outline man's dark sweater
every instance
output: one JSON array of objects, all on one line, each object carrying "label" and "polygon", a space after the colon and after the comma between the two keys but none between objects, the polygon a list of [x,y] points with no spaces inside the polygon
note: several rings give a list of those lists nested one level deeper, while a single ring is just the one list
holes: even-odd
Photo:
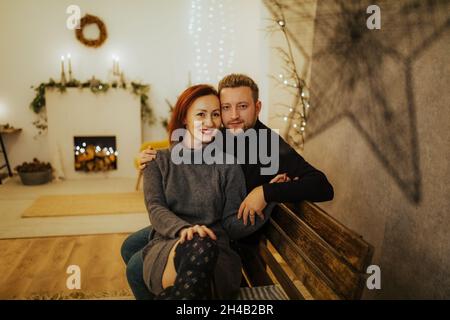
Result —
[{"label": "man's dark sweater", "polygon": [[[241,166],[245,176],[247,195],[254,189],[259,186],[263,187],[265,201],[268,203],[272,202],[283,203],[297,203],[305,200],[315,202],[320,202],[332,200],[334,196],[334,191],[325,174],[313,167],[286,142],[275,132],[258,120],[253,128],[257,131],[261,129],[265,129],[267,145],[268,154],[271,154],[271,135],[277,139],[279,143],[279,167],[276,173],[272,175],[261,175],[261,168],[271,166],[262,164],[258,156],[256,164],[251,164],[249,160],[249,149],[250,151],[249,141],[246,141],[245,148],[246,161]],[[254,248],[258,243],[260,238],[264,231],[264,227],[249,236],[242,238],[232,246],[242,256],[246,256],[255,252]],[[292,181],[280,183],[269,183],[277,174],[286,174]],[[225,150],[227,154],[232,154],[237,158],[237,143],[235,139],[234,150],[228,150],[225,143]],[[223,132],[225,139],[232,138],[232,134]],[[257,134],[258,139],[257,148],[257,156],[259,153],[260,134]],[[250,251],[243,249],[250,245]],[[298,180],[293,180],[298,176]]]},{"label": "man's dark sweater", "polygon": [[[258,157],[256,164],[249,164],[248,161],[241,165],[246,181],[247,193],[249,193],[255,188],[259,186],[263,186],[265,202],[292,202],[296,203],[305,200],[315,202],[319,202],[332,200],[334,196],[333,188],[324,174],[311,165],[286,142],[276,133],[266,126],[258,120],[253,128],[256,130],[265,129],[268,136],[275,135],[279,140],[279,168],[277,173],[273,175],[261,175],[261,167],[268,167],[268,165],[262,165]],[[276,175],[286,173],[292,181],[281,183],[268,184]],[[268,145],[267,150],[271,153],[270,138],[266,139]],[[250,148],[246,142],[246,153],[247,159]],[[300,179],[294,181],[295,176]],[[258,137],[258,147],[259,145],[259,134]],[[227,149],[226,153],[231,153]],[[236,152],[236,143],[235,148],[234,152]]]}]

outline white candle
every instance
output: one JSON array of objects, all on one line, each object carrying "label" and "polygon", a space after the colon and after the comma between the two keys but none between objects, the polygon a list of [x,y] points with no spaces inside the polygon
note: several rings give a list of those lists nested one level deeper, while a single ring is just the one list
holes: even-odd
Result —
[{"label": "white candle", "polygon": [[72,73],[71,60],[71,56],[70,52],[67,56],[68,60],[68,63],[69,73]]},{"label": "white candle", "polygon": [[119,57],[116,57],[116,72],[118,76],[120,74],[119,61]]},{"label": "white candle", "polygon": [[117,73],[117,60],[118,60],[117,56],[113,55],[113,75],[116,75]]}]

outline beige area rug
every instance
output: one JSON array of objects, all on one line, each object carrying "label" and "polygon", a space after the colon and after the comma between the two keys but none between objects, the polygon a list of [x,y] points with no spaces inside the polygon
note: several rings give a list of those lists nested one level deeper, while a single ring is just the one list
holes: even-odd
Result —
[{"label": "beige area rug", "polygon": [[130,193],[117,193],[95,194],[56,195],[42,196],[35,200],[33,204],[23,212],[22,217],[47,217],[70,216],[93,215],[121,214],[146,212],[146,209],[142,192],[134,192]]}]

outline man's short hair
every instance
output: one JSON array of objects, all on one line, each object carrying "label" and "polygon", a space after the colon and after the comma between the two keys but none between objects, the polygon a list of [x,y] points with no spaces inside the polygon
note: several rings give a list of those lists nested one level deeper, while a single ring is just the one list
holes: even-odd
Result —
[{"label": "man's short hair", "polygon": [[258,101],[259,97],[259,90],[257,85],[253,79],[246,75],[242,74],[230,74],[226,76],[219,82],[218,88],[219,96],[222,89],[227,88],[249,87],[251,89],[254,102],[255,103]]}]

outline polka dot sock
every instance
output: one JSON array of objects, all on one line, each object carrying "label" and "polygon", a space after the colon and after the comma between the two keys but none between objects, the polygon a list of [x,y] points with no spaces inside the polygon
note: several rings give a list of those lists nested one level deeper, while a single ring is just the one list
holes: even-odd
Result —
[{"label": "polka dot sock", "polygon": [[168,287],[159,294],[155,299],[158,300],[203,300],[212,298],[211,282],[219,251],[216,242],[208,237],[202,238],[196,234],[193,239],[178,245],[175,251],[175,255],[174,262],[177,275],[173,286]]}]

